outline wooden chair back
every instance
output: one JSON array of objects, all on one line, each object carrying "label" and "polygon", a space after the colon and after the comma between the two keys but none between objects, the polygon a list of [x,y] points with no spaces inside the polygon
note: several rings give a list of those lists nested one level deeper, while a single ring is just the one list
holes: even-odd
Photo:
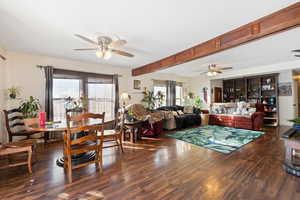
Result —
[{"label": "wooden chair back", "polygon": [[5,121],[6,128],[9,136],[9,140],[11,143],[12,139],[12,136],[17,135],[15,136],[21,135],[26,132],[26,127],[24,122],[24,118],[22,112],[18,109],[14,109],[10,110],[3,110]]},{"label": "wooden chair back", "polygon": [[[100,114],[86,113],[75,115],[72,116],[68,114],[66,115],[67,123],[67,129],[66,133],[64,137],[64,151],[66,159],[65,165],[68,169],[69,182],[72,182],[72,169],[74,169],[89,165],[95,163],[99,166],[100,165],[102,170],[102,149],[103,139],[101,135],[97,135],[97,132],[103,133],[104,129],[104,121],[105,113]],[[90,151],[94,151],[96,155],[95,160],[81,164],[72,166],[71,160],[73,155],[85,153]],[[83,132],[88,134],[84,134],[79,137],[73,137],[74,135],[83,133]]]}]

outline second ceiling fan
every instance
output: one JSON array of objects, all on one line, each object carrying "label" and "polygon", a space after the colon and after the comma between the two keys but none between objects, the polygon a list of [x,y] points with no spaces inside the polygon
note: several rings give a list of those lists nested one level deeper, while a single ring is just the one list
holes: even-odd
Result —
[{"label": "second ceiling fan", "polygon": [[209,76],[217,76],[215,75],[219,74],[223,73],[223,70],[229,70],[234,68],[230,67],[217,67],[216,64],[212,64],[208,65],[208,71],[202,72],[200,73],[203,74],[207,74]]},{"label": "second ceiling fan", "polygon": [[101,58],[103,58],[107,60],[111,58],[112,54],[113,53],[118,54],[124,56],[130,57],[134,57],[134,55],[127,52],[115,49],[114,48],[123,46],[124,45],[127,43],[126,40],[123,40],[117,37],[116,41],[115,39],[114,41],[113,38],[108,36],[99,36],[97,37],[97,41],[94,41],[84,36],[77,34],[75,34],[75,36],[95,46],[92,48],[83,48],[73,49],[76,51],[95,51],[97,56]]}]

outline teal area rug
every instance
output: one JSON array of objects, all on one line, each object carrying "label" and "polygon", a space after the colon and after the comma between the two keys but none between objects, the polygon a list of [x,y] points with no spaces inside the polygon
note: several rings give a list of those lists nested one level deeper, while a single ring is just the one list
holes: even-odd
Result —
[{"label": "teal area rug", "polygon": [[238,129],[230,127],[226,127],[213,125],[209,125],[207,126],[203,126],[196,128],[191,129],[177,132],[172,134],[167,134],[167,136],[175,138],[192,144],[208,148],[223,153],[228,154],[238,149],[244,145],[256,139],[265,133],[264,132],[242,129]]}]

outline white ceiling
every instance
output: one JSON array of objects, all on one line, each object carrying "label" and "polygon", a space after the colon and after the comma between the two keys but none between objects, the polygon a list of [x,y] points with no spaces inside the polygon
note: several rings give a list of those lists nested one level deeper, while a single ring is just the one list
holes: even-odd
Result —
[{"label": "white ceiling", "polygon": [[[299,38],[300,34],[300,27],[283,32],[279,33],[272,36],[268,37],[234,48],[221,52],[202,58],[186,63],[169,68],[165,70],[160,71],[160,73],[174,74],[191,77],[195,76],[199,76],[201,72],[204,72],[208,70],[208,64],[215,64],[220,67],[233,67],[233,70],[227,70],[223,72],[223,76],[227,74],[230,75],[239,73],[239,71],[249,68],[254,68],[258,67],[258,71],[254,72],[255,73],[259,72],[259,66],[263,67],[269,65],[282,63],[280,70],[284,70],[284,66],[288,63],[293,63],[293,69],[300,68],[300,57],[294,57],[295,53],[292,53],[291,50],[300,49],[300,42]],[[298,60],[299,62],[293,62]],[[272,71],[271,67],[269,71]],[[300,53],[296,53],[299,55]]]},{"label": "white ceiling", "polygon": [[[157,60],[212,38],[299,1],[296,0],[274,0],[270,1],[254,0],[249,1],[235,0],[202,0],[153,0],[149,1],[143,0],[91,0],[87,1],[79,0],[23,0],[0,0],[0,42],[1,46],[9,50],[21,51],[38,54],[113,65],[134,68]],[[93,52],[76,52],[71,49],[90,46],[72,35],[80,34],[95,38],[98,33],[117,34],[129,42],[123,49],[136,55],[133,59],[115,55],[108,61],[97,58]],[[241,51],[247,53],[244,58],[251,62],[258,59],[257,55],[265,56],[273,61],[274,55],[264,49],[251,48],[251,51]],[[267,46],[271,52],[279,50],[281,46],[276,43],[271,43]],[[235,58],[228,63],[241,62]],[[222,62],[227,64],[227,56]],[[212,59],[214,63],[220,61]],[[171,70],[170,73],[178,73]],[[241,52],[236,55],[241,56]]]}]

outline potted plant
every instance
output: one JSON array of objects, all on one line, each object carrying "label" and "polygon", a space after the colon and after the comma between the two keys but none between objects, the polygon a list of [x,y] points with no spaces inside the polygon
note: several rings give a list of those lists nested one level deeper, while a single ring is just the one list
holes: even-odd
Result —
[{"label": "potted plant", "polygon": [[155,101],[156,99],[153,91],[149,91],[145,89],[144,93],[143,91],[144,96],[142,100],[142,102],[146,104],[147,109],[151,111],[152,110],[153,110],[155,105]]},{"label": "potted plant", "polygon": [[200,97],[201,96],[196,96],[194,99],[194,107],[200,109],[203,107],[203,102]]},{"label": "potted plant", "polygon": [[32,96],[31,95],[28,99],[24,99],[21,103],[20,107],[19,108],[23,114],[25,119],[30,118],[34,118],[38,117],[38,114],[40,110],[40,104],[39,99],[36,98]]},{"label": "potted plant", "polygon": [[155,97],[158,103],[158,107],[161,107],[165,96],[161,91],[158,91]]},{"label": "potted plant", "polygon": [[293,128],[297,130],[300,130],[300,117],[296,117],[298,118],[295,118],[287,121],[292,122],[294,123]]},{"label": "potted plant", "polygon": [[19,88],[15,87],[10,87],[12,88],[8,88],[7,91],[9,98],[12,100],[16,99],[19,94],[20,96],[20,92]]}]

